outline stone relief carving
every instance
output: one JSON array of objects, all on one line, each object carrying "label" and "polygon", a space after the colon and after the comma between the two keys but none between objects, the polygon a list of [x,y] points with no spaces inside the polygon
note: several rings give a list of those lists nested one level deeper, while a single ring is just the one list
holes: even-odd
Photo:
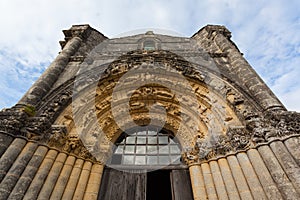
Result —
[{"label": "stone relief carving", "polygon": [[52,125],[52,134],[48,142],[49,147],[54,147],[61,150],[78,156],[84,159],[90,159],[88,160],[96,161],[89,151],[82,143],[78,135],[76,134],[69,134],[68,135],[66,126],[60,125]]},{"label": "stone relief carving", "polygon": [[29,139],[40,141],[40,142],[44,142],[48,140],[50,136],[51,132],[51,122],[45,117],[31,117],[27,119],[25,127],[24,126],[21,130],[25,136]]},{"label": "stone relief carving", "polygon": [[266,142],[276,138],[282,138],[295,134],[300,134],[300,113],[287,111],[281,111],[279,112],[272,112],[266,113],[263,117],[259,117],[259,115],[257,115],[247,120],[247,126],[249,130],[253,132],[252,134],[252,138],[255,143]]},{"label": "stone relief carving", "polygon": [[55,119],[55,117],[54,117],[59,111],[63,109],[70,99],[71,99],[72,93],[70,88],[67,88],[57,95],[56,94],[56,98],[52,98],[51,101],[47,102],[45,107],[41,108],[40,115],[40,116],[48,118],[52,123]]},{"label": "stone relief carving", "polygon": [[36,115],[34,111],[30,112],[28,109],[29,106],[25,105],[18,105],[8,109],[4,109],[0,111],[0,130],[16,135],[21,135],[33,140],[44,141],[49,137],[50,132],[49,130],[51,125],[48,119],[44,117],[38,117],[33,115]]},{"label": "stone relief carving", "polygon": [[243,119],[246,119],[251,118],[255,115],[256,115],[255,111],[253,107],[245,97],[237,91],[236,91],[232,88],[226,85],[225,85],[223,89],[223,94],[224,92],[227,101],[231,106],[238,116],[239,116]]},{"label": "stone relief carving", "polygon": [[228,102],[229,100],[230,104],[231,104],[235,106],[236,106],[244,102],[244,99],[240,96],[242,95],[238,94],[231,89],[232,88],[226,87],[226,98]]},{"label": "stone relief carving", "polygon": [[[276,131],[274,132],[276,132],[275,136],[284,136],[294,134],[299,134],[300,132],[300,113],[296,112],[290,112],[286,111],[288,112],[273,113],[272,112],[270,121],[272,126],[275,127]],[[265,117],[268,119],[269,118],[269,114]]]},{"label": "stone relief carving", "polygon": [[[229,128],[226,135],[213,135],[204,139],[202,135],[197,135],[194,141],[193,147],[186,149],[182,155],[187,164],[191,164],[193,162],[199,162],[213,158],[219,156],[225,155],[231,152],[235,152],[235,151],[247,149],[251,144],[250,140],[251,136],[249,132],[247,131],[245,127],[237,127],[233,128]],[[190,159],[190,157],[193,158],[194,159]],[[193,155],[194,157],[189,156]]]},{"label": "stone relief carving", "polygon": [[237,150],[242,150],[248,148],[251,144],[250,142],[251,136],[247,129],[246,130],[243,126],[242,128],[229,128],[229,129],[226,134],[228,137],[230,144],[235,152]]},{"label": "stone relief carving", "polygon": [[195,152],[193,148],[187,148],[182,154],[182,158],[184,162],[188,165],[190,165],[195,164],[199,162],[199,160],[197,152]]},{"label": "stone relief carving", "polygon": [[16,135],[19,135],[21,132],[21,128],[25,126],[25,123],[28,117],[29,117],[27,113],[23,112],[22,108],[13,108],[15,107],[8,109],[4,109],[0,111],[0,130]]}]

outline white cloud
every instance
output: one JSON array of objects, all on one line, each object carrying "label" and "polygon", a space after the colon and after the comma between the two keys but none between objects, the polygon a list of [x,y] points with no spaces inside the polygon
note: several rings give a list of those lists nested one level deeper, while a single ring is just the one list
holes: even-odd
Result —
[{"label": "white cloud", "polygon": [[252,65],[289,109],[300,111],[300,106],[296,106],[300,99],[299,59],[300,51],[300,15],[299,11],[300,1],[292,0],[288,2],[281,0],[268,1],[208,0],[199,1],[193,0],[182,1],[178,0],[170,1],[163,1],[159,0],[149,1],[118,0],[114,1],[94,0],[87,1],[75,0],[56,0],[48,1],[30,0],[26,1],[18,0],[1,0],[0,5],[0,21],[1,25],[0,44],[0,107],[9,107],[16,103],[32,83],[55,57],[59,50],[58,41],[63,39],[62,29],[67,29],[73,24],[88,23],[101,32],[110,37],[132,30],[144,28],[156,28],[173,30],[187,36],[191,35],[207,24],[222,24],[228,27],[233,34],[233,39]]}]

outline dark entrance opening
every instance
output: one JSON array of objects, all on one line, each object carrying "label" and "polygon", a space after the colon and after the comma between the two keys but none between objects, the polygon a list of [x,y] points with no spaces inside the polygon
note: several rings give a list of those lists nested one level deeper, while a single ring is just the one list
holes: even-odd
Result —
[{"label": "dark entrance opening", "polygon": [[172,200],[172,194],[170,176],[170,171],[166,170],[157,170],[159,171],[155,171],[147,173],[147,185],[146,194],[147,200]]}]

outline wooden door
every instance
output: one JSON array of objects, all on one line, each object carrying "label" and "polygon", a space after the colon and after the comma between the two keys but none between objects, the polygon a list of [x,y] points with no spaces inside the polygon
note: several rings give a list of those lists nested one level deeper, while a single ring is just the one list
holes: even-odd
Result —
[{"label": "wooden door", "polygon": [[188,170],[184,170],[180,169],[182,170],[172,170],[171,175],[170,173],[171,179],[172,188],[173,194],[173,199],[176,200],[193,200],[193,196],[192,191],[190,179],[189,172]]},{"label": "wooden door", "polygon": [[[149,181],[151,177],[148,177],[149,180],[147,181],[147,177],[151,172],[147,174],[145,173],[131,173],[120,171],[113,169],[107,167],[104,171],[102,178],[100,191],[98,196],[98,200],[152,200],[153,195],[147,195],[147,184],[152,184]],[[163,188],[170,191],[159,191],[150,190],[148,185],[148,192],[159,192],[159,196],[154,199],[157,200],[165,200],[164,197],[166,192],[170,192],[170,199],[175,200],[193,200],[193,196],[192,192],[190,179],[188,170],[179,169],[181,170],[162,170],[157,172],[158,174],[165,173],[170,177],[169,184],[171,185],[168,187],[164,185]],[[167,177],[165,176],[154,176],[157,186],[162,183],[165,184],[167,183],[159,179]],[[153,178],[153,173],[156,174],[156,172],[152,172],[152,178]]]},{"label": "wooden door", "polygon": [[98,196],[98,200],[146,200],[146,174],[144,173],[131,173],[120,171],[114,169],[108,168],[107,167],[104,171],[101,183],[101,188]]}]

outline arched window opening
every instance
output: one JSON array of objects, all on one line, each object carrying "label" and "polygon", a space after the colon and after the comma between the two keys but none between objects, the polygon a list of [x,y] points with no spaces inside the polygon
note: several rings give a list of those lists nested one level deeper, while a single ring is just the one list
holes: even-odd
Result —
[{"label": "arched window opening", "polygon": [[147,40],[145,41],[144,41],[143,45],[143,49],[148,51],[151,50],[149,51],[154,50],[156,49],[155,44],[156,43],[152,40]]},{"label": "arched window opening", "polygon": [[136,127],[123,133],[116,142],[113,151],[113,155],[103,173],[98,200],[125,199],[149,200],[158,199],[170,200],[189,199],[193,199],[188,169],[180,162],[181,152],[181,148],[179,143],[172,132],[154,127],[143,126],[145,127]]},{"label": "arched window opening", "polygon": [[160,130],[157,128],[153,127],[151,128],[146,128],[132,129],[129,134],[123,133],[122,135],[116,143],[116,144],[110,164],[114,165],[135,166],[159,166],[161,165],[166,166],[172,164],[180,164],[181,150],[180,145],[178,141],[170,132],[164,130]]}]

